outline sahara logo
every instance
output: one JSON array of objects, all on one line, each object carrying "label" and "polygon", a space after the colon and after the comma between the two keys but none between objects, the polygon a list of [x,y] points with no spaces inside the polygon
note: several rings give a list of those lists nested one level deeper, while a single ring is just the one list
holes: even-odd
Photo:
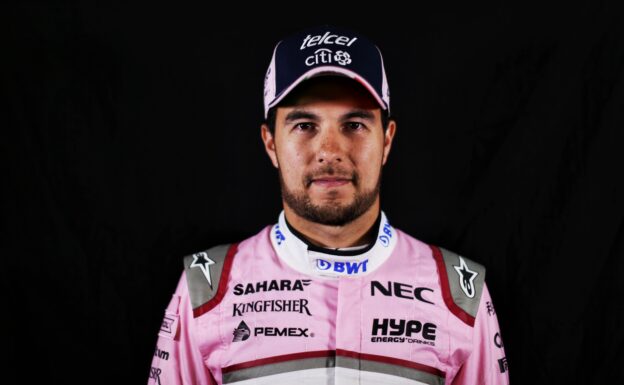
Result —
[{"label": "sahara logo", "polygon": [[303,291],[305,286],[310,285],[311,281],[310,279],[297,279],[295,280],[282,280],[260,281],[261,282],[242,284],[243,283],[236,284],[233,290],[234,295],[240,296],[259,292],[278,291]]}]

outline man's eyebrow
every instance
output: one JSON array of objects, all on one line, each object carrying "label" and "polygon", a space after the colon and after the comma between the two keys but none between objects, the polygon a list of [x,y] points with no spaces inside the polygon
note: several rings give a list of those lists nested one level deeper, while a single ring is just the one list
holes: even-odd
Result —
[{"label": "man's eyebrow", "polygon": [[371,112],[367,110],[362,109],[358,109],[347,113],[342,116],[341,120],[343,120],[343,121],[355,118],[360,118],[365,120],[374,121],[375,121],[375,115]]},{"label": "man's eyebrow", "polygon": [[[287,114],[285,118],[285,122],[288,123],[300,119],[312,120],[317,121],[320,119],[318,115],[308,111],[302,110],[293,110]],[[341,120],[344,121],[349,120],[355,118],[360,118],[365,120],[374,121],[376,116],[371,112],[367,110],[361,109],[357,109],[344,114],[341,116]]]},{"label": "man's eyebrow", "polygon": [[285,122],[288,123],[299,119],[314,120],[319,120],[319,116],[315,114],[304,110],[293,110],[287,114],[285,118]]}]

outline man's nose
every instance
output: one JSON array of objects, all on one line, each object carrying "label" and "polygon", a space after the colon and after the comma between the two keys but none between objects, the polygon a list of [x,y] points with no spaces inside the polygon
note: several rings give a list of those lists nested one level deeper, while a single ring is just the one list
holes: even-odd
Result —
[{"label": "man's nose", "polygon": [[317,163],[327,163],[342,162],[344,157],[344,145],[343,140],[338,129],[329,128],[322,131],[319,138],[319,146],[316,157]]}]

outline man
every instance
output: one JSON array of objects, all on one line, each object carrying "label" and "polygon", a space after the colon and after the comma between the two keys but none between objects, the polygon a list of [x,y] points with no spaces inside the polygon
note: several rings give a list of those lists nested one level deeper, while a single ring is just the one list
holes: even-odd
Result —
[{"label": "man", "polygon": [[265,80],[264,104],[265,120],[260,129],[267,155],[278,171],[284,205],[276,224],[237,244],[217,246],[185,257],[183,274],[165,314],[149,376],[149,384],[289,384],[299,382],[309,384],[508,384],[507,364],[495,312],[484,279],[484,266],[438,246],[428,245],[391,226],[380,206],[379,193],[382,168],[387,160],[398,124],[389,117],[389,93],[381,53],[371,41],[352,31],[325,25],[302,31],[281,41],[275,48]]}]

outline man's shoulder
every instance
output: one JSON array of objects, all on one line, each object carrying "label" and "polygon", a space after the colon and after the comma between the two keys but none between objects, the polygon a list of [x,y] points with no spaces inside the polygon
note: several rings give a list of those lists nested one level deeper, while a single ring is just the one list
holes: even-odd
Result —
[{"label": "man's shoulder", "polygon": [[274,224],[270,224],[265,226],[256,233],[245,238],[234,241],[215,244],[182,256],[185,270],[188,270],[194,262],[197,263],[198,257],[201,261],[202,256],[210,255],[219,260],[224,259],[229,249],[233,246],[236,246],[232,253],[236,253],[247,248],[256,246],[255,243],[269,240],[269,233]]},{"label": "man's shoulder", "polygon": [[227,280],[230,274],[235,256],[242,250],[257,248],[259,243],[269,244],[268,239],[272,225],[267,225],[254,235],[239,241],[214,245],[206,249],[183,256],[183,263],[189,297],[195,317],[207,312],[215,306],[223,295],[226,288]]},{"label": "man's shoulder", "polygon": [[393,226],[393,230],[402,241],[410,245],[410,247],[418,249],[422,251],[431,251],[431,247],[432,245],[409,233],[399,228]]},{"label": "man's shoulder", "polygon": [[468,325],[473,326],[475,321],[485,284],[485,278],[486,270],[483,265],[461,254],[440,246],[432,245],[432,252],[438,268],[444,299],[448,307],[454,314]]},{"label": "man's shoulder", "polygon": [[415,249],[422,255],[430,256],[435,263],[443,298],[449,310],[468,325],[473,326],[485,283],[486,267],[475,260],[446,247],[423,241],[399,229],[394,228],[401,240],[409,245],[409,249]]},{"label": "man's shoulder", "polygon": [[202,251],[190,254],[183,258],[184,268],[189,297],[195,318],[201,313],[208,311],[207,306],[214,301],[222,290],[230,270],[232,257],[236,253],[238,244],[236,243],[227,243],[214,246]]},{"label": "man's shoulder", "polygon": [[393,227],[394,230],[403,241],[409,244],[412,248],[416,248],[427,253],[431,253],[433,258],[439,258],[444,261],[452,263],[461,261],[462,260],[466,263],[477,268],[484,273],[486,267],[475,260],[457,252],[456,252],[449,248],[441,246],[435,243],[427,242],[399,228]]}]

